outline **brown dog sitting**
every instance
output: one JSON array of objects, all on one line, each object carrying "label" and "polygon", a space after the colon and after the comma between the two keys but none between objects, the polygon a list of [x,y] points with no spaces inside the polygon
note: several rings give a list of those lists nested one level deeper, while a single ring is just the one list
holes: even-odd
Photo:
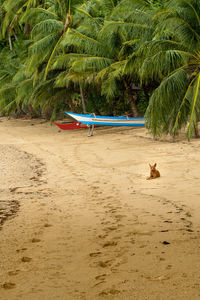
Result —
[{"label": "brown dog sitting", "polygon": [[150,169],[150,176],[146,178],[147,180],[154,179],[160,177],[160,173],[156,168],[156,162],[155,164],[151,166],[149,163]]}]

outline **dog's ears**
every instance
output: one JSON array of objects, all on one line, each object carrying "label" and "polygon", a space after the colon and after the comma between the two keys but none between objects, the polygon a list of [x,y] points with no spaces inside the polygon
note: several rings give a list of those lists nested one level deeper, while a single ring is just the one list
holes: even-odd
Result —
[{"label": "dog's ears", "polygon": [[154,166],[155,168],[157,164],[155,162]]},{"label": "dog's ears", "polygon": [[150,169],[152,167],[149,163]]}]

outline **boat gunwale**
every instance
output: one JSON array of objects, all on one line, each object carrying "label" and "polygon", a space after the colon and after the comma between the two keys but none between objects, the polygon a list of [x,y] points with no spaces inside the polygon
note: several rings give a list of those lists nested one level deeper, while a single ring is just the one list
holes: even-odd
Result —
[{"label": "boat gunwale", "polygon": [[122,116],[117,117],[103,116],[97,116],[93,114],[79,114],[68,112],[66,112],[66,114],[71,115],[73,118],[73,116],[89,118],[95,119],[99,119],[114,120],[124,120],[124,121],[128,120],[132,121],[130,120],[145,120],[145,118],[143,117],[139,117],[135,118],[136,117],[130,117],[126,116],[128,117]]}]

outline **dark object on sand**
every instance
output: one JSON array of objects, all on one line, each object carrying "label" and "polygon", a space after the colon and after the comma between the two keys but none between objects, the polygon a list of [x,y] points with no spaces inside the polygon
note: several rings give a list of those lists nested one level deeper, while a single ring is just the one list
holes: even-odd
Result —
[{"label": "dark object on sand", "polygon": [[163,241],[162,244],[167,245],[171,244],[169,243],[171,242]]}]

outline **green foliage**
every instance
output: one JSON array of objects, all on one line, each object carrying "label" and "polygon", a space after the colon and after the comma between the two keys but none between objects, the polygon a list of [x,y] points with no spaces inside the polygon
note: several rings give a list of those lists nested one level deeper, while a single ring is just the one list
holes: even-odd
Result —
[{"label": "green foliage", "polygon": [[[81,99],[84,97],[87,111],[112,115],[126,114],[132,111],[145,114],[147,119],[147,128],[156,136],[166,134],[177,135],[183,126],[187,126],[188,140],[192,137],[200,117],[200,7],[198,1],[192,0],[73,0],[0,0],[0,112],[4,114],[17,113],[24,113],[36,116],[42,115],[53,119],[60,115],[67,109],[79,112],[83,110]],[[79,94],[82,89],[82,98]]]},{"label": "green foliage", "polygon": [[[176,1],[172,0],[167,3],[165,8],[161,13],[157,15],[157,35],[153,43],[158,45],[156,56],[163,59],[154,59],[150,52],[146,51],[146,58],[141,69],[143,80],[149,80],[152,78],[162,81],[151,97],[149,106],[146,115],[148,121],[147,125],[154,135],[160,135],[164,133],[169,133],[176,136],[182,127],[188,124],[187,135],[189,140],[193,136],[195,128],[199,119],[200,112],[199,91],[199,66],[200,58],[198,50],[200,43],[200,31],[199,27],[200,21],[200,10],[196,0],[180,0]],[[166,42],[162,43],[162,36],[168,37]],[[164,69],[164,63],[166,67],[166,72]]]}]

